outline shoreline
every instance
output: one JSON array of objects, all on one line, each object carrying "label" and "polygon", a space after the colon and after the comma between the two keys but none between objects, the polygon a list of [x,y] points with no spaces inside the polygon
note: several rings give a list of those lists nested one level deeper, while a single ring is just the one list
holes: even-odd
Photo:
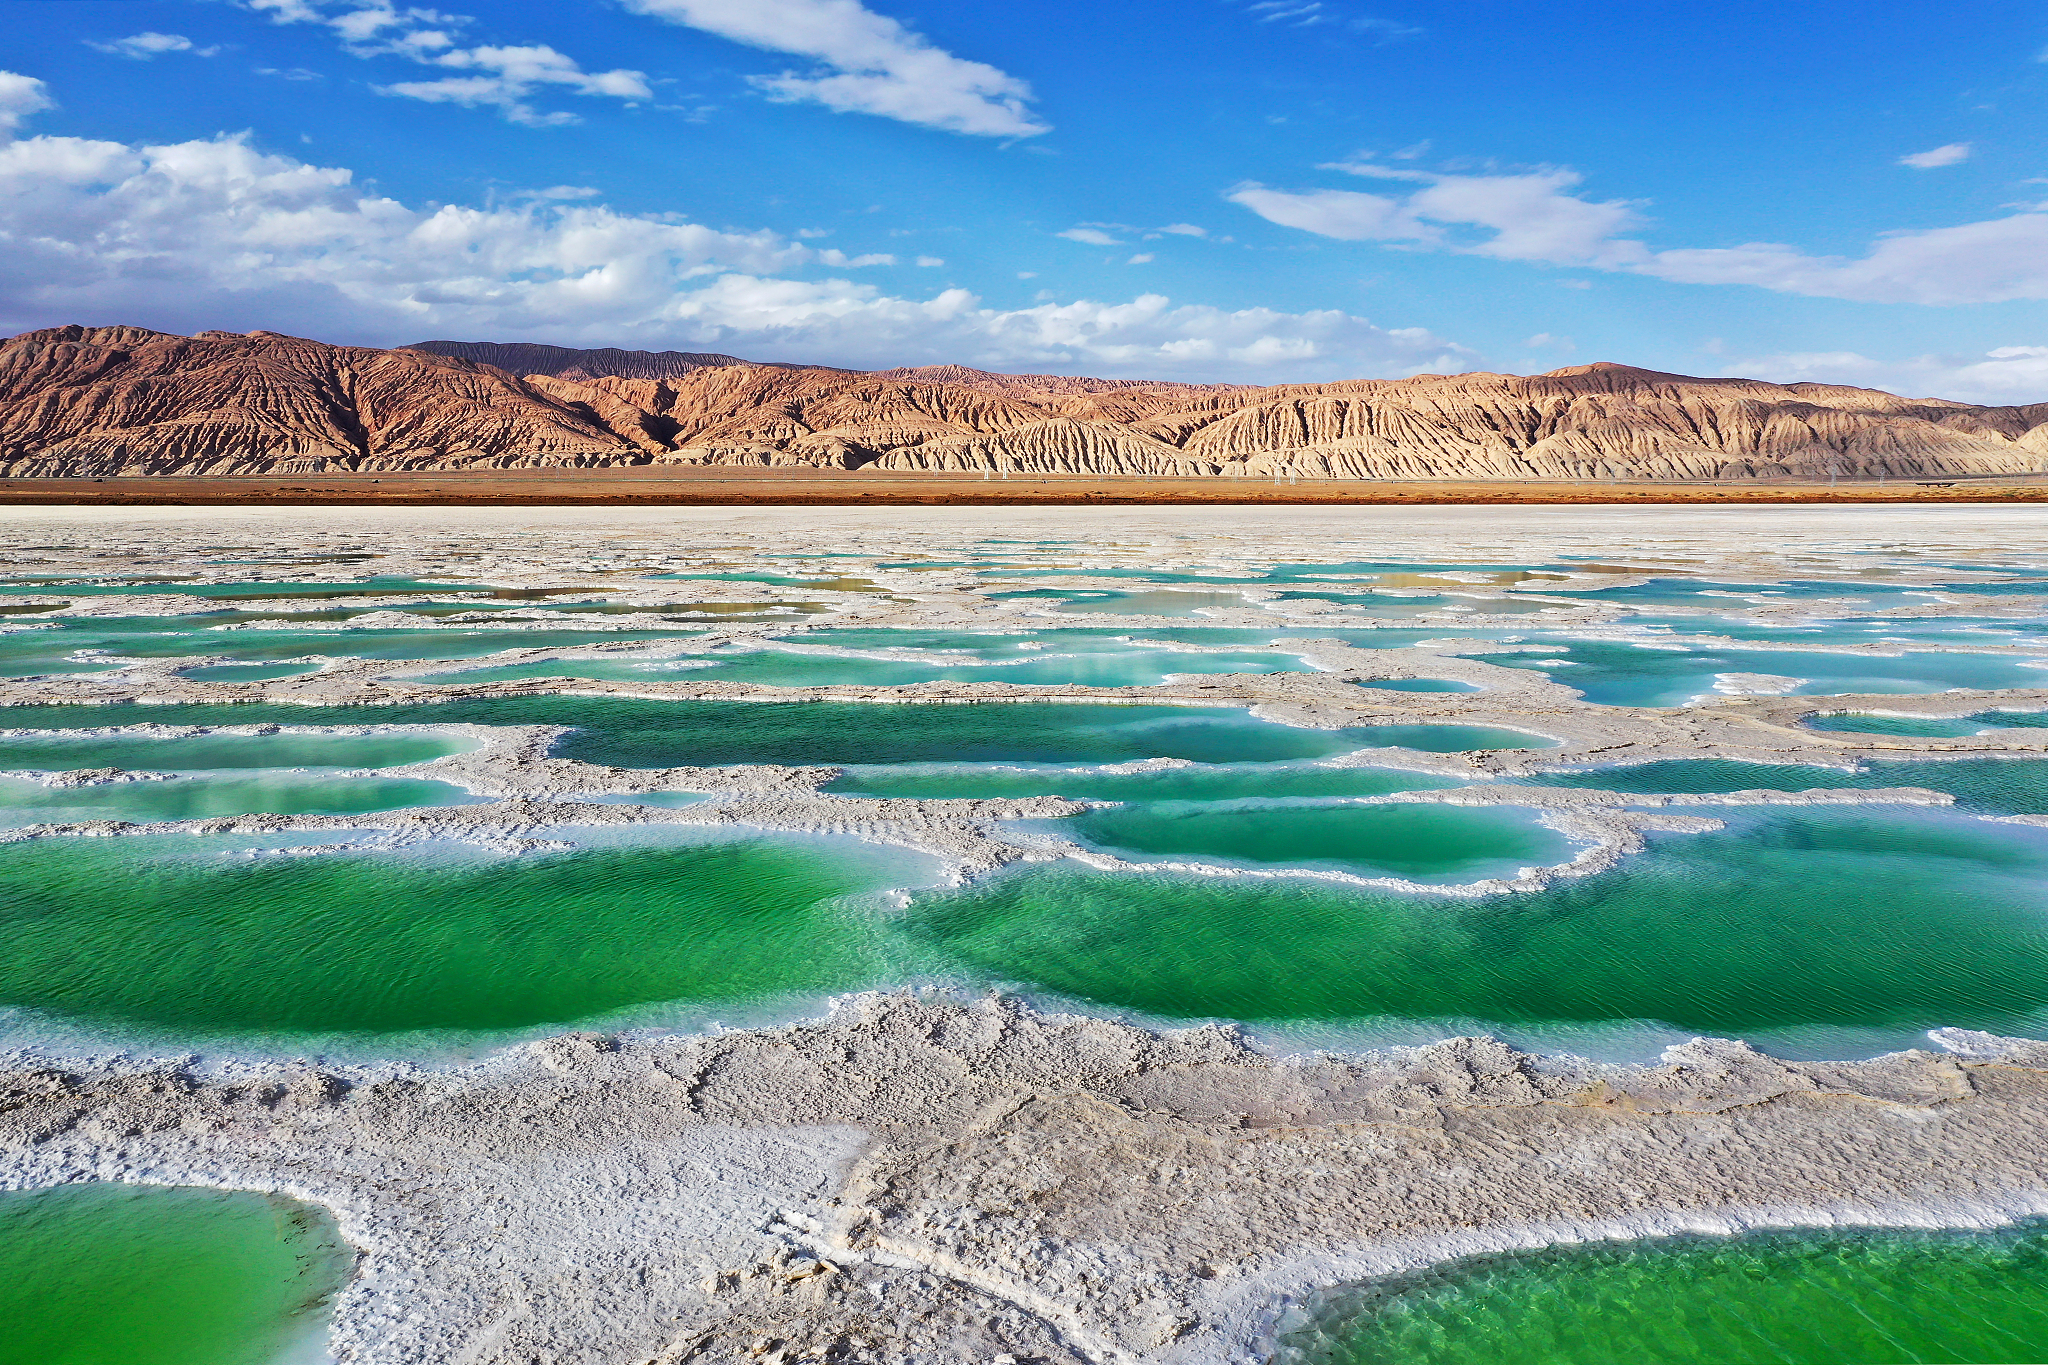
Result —
[{"label": "shoreline", "polygon": [[1961,477],[1949,481],[1726,483],[1635,483],[1305,480],[1283,483],[1247,476],[1210,477],[1054,475],[985,479],[966,474],[940,475],[710,466],[650,473],[569,468],[401,473],[71,478],[0,478],[0,506],[198,506],[814,507],[1247,506],[1831,506],[2048,502],[2048,475]]}]

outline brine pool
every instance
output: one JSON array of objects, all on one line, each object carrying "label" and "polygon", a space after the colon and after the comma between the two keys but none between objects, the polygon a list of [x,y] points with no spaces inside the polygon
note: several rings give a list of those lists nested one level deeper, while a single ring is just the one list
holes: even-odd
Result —
[{"label": "brine pool", "polygon": [[[1633,1062],[1702,1033],[1801,1059],[1870,1058],[1948,1026],[2037,1038],[2048,1030],[2048,828],[2048,677],[2040,565],[2015,557],[1933,564],[1870,550],[1813,562],[1691,568],[1608,558],[1117,562],[1110,550],[1001,542],[912,559],[898,551],[607,565],[602,581],[529,562],[515,572],[358,558],[132,565],[134,576],[25,569],[0,587],[0,722],[0,1036],[12,1046],[427,1062],[573,1029],[669,1031],[805,1017],[839,994],[912,985],[1018,993],[1041,1004],[1164,1025],[1230,1020],[1279,1046],[1390,1047],[1488,1031],[1527,1049]],[[1989,1233],[1838,1231],[1594,1244],[1460,1262],[1327,1292],[1278,1348],[1298,1362],[2033,1361],[2048,1353],[2044,1233],[2032,1225]],[[94,1184],[0,1195],[0,1363],[310,1361],[350,1256],[318,1212],[257,1194]],[[1673,756],[1687,716],[1732,696],[1820,700],[1772,731],[1777,749]]]}]

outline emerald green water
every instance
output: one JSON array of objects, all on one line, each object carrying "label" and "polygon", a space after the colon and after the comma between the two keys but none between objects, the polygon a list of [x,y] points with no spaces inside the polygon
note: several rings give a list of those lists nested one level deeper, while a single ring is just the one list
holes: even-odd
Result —
[{"label": "emerald green water", "polygon": [[1571,856],[1569,840],[1539,826],[1523,811],[1429,806],[1231,802],[1151,801],[1103,809],[1063,822],[1064,828],[1088,843],[1139,859],[1190,858],[1341,871],[1369,877],[1393,876],[1438,879],[1514,874],[1519,866],[1562,862]]},{"label": "emerald green water", "polygon": [[[1454,1021],[1457,1030],[1650,1022],[1724,1037],[1858,1029],[1900,1046],[1936,1024],[2025,1032],[2048,1010],[2048,860],[2034,831],[1972,825],[1951,815],[1808,812],[1741,818],[1726,833],[1664,838],[1620,869],[1537,893],[1466,899],[1285,878],[1198,877],[1026,865],[965,888],[921,891],[904,912],[878,913],[881,890],[932,885],[937,869],[920,857],[857,843],[725,832],[508,858],[471,853],[335,852],[313,857],[233,856],[243,844],[191,836],[0,843],[0,1005],[149,1036],[362,1039],[416,1034],[456,1041],[613,1016],[666,1018],[916,979],[1006,983],[1168,1018]],[[1301,825],[1192,803],[1181,810],[1143,805],[1085,815],[1100,840],[1180,849],[1267,866],[1323,863],[1352,871],[1454,877],[1460,860],[1546,860],[1548,835],[1498,811],[1308,810]]]},{"label": "emerald green water", "polygon": [[1520,780],[1525,784],[1635,793],[1712,793],[1754,790],[1802,791],[1815,788],[1862,789],[1917,787],[1954,794],[1959,809],[2000,814],[2048,813],[2048,761],[2025,757],[1942,761],[1874,760],[1857,772],[1798,765],[1768,765],[1719,760],[1673,760],[1626,767],[1611,767],[1576,773],[1544,774]]},{"label": "emerald green water", "polygon": [[68,823],[113,819],[139,822],[196,819],[258,813],[298,815],[348,815],[412,807],[469,804],[481,799],[454,785],[426,780],[338,776],[331,773],[285,771],[236,778],[178,778],[55,789],[0,773],[0,827],[41,823]]},{"label": "emerald green water", "polygon": [[1463,693],[1481,690],[1478,685],[1453,680],[1430,678],[1410,678],[1406,679],[1379,679],[1359,682],[1358,686],[1377,690],[1426,693]]},{"label": "emerald green water", "polygon": [[2034,1223],[1992,1232],[1848,1231],[1755,1233],[1733,1238],[1683,1237],[1599,1244],[1462,1260],[1331,1295],[1313,1325],[1289,1334],[1278,1359],[1288,1365],[1844,1365],[1899,1365],[1904,1362],[1988,1365],[2048,1361],[2048,1231]]},{"label": "emerald green water", "polygon": [[658,1003],[740,1002],[867,985],[877,978],[884,950],[864,898],[888,886],[920,883],[935,875],[923,858],[853,843],[739,836],[702,844],[645,843],[539,856],[338,852],[309,857],[222,857],[242,845],[184,835],[110,840],[54,839],[0,845],[0,1004],[79,1021],[184,1037],[399,1034],[430,1030],[467,1036],[571,1022]]},{"label": "emerald green water", "polygon": [[1508,667],[1529,668],[1536,659],[1561,661],[1561,665],[1539,670],[1598,704],[1630,706],[1677,706],[1713,691],[1717,673],[1738,672],[1807,679],[1792,690],[1796,695],[1938,693],[1954,688],[1997,689],[2039,686],[2043,673],[2005,657],[1933,652],[1883,656],[1818,652],[1691,648],[1579,640],[1561,635],[1542,637],[1562,649],[1540,653],[1471,656]]},{"label": "emerald green water", "polygon": [[[668,1020],[908,980],[1004,984],[1163,1017],[1520,1029],[1532,1037],[1652,1026],[1778,1040],[1827,1032],[1907,1043],[1936,1023],[2035,1033],[2048,1021],[2048,836],[1940,812],[1728,810],[1724,833],[1664,837],[1617,869],[1536,894],[1479,898],[1401,893],[1302,877],[1104,873],[1074,863],[1021,866],[965,888],[920,889],[901,910],[883,891],[940,880],[929,859],[850,842],[724,832],[601,834],[583,851],[498,858],[460,849],[265,857],[216,837],[0,843],[0,1004],[39,1018],[166,1038],[466,1041],[595,1020]],[[1544,736],[1491,727],[1364,725],[1326,732],[1256,720],[1243,707],[686,702],[566,694],[384,706],[201,705],[20,708],[0,718],[34,734],[0,739],[0,770],[118,767],[180,773],[174,780],[54,789],[0,774],[0,827],[44,821],[188,819],[251,812],[343,815],[476,799],[452,785],[335,771],[388,767],[470,747],[447,734],[306,735],[312,726],[566,725],[558,756],[625,768],[763,763],[841,766],[828,792],[870,797],[1068,797],[1121,804],[1037,827],[1130,860],[1460,883],[1568,858],[1572,845],[1516,809],[1356,805],[1343,799],[1457,785],[1448,778],[1320,763],[1380,745],[1437,753],[1550,747]],[[103,670],[129,658],[207,657],[189,676],[227,683],[291,677],[311,654],[431,661],[607,641],[699,654],[497,665],[447,681],[559,676],[724,678],[787,685],[965,680],[1141,686],[1171,673],[1299,670],[1288,642],[1323,637],[1372,648],[1456,637],[1558,643],[1556,678],[1603,704],[1670,704],[1707,690],[1723,670],[1797,674],[1811,693],[2015,686],[2042,680],[2010,658],[1924,652],[1894,658],[1755,649],[1639,648],[1535,621],[1514,629],[1213,627],[1193,612],[1250,606],[1233,581],[1400,614],[1457,605],[1541,611],[1557,576],[1524,567],[1374,563],[1227,569],[1079,568],[1129,584],[1118,593],[1021,592],[1069,614],[981,634],[830,625],[817,603],[781,604],[790,640],[871,653],[811,655],[762,641],[705,650],[690,625],[621,633],[464,620],[462,629],[333,630],[369,590],[417,593],[424,613],[513,605],[582,590],[505,590],[493,602],[446,602],[447,585],[389,578],[299,588],[264,617],[237,608],[295,585],[208,585],[219,611],[187,618],[76,618],[0,637],[0,674]],[[1629,792],[1920,785],[1956,794],[1962,813],[2048,813],[2048,762],[1883,762],[1857,772],[1693,761],[1528,780]],[[1790,627],[1743,621],[1711,582],[1671,579],[1579,598],[1661,611],[1630,622],[1654,633],[1713,627],[1758,640],[1851,644],[1898,633],[1933,640],[1959,622],[1884,621],[1869,605],[1921,601],[1857,582],[1722,586],[1814,612]],[[65,728],[264,723],[291,728],[264,736],[63,736]],[[822,588],[874,589],[868,579],[812,579],[782,564],[704,576]],[[765,603],[696,604],[697,625],[764,618]],[[1976,616],[1967,639],[2030,638],[2037,625]],[[1187,626],[1118,630],[1103,612],[1176,613]],[[1988,712],[1915,733],[1966,733],[2034,718]],[[1470,690],[1443,678],[1360,683],[1404,691]],[[1374,596],[1351,574],[1434,597]],[[1229,647],[1217,655],[1169,651],[1167,642]],[[693,805],[701,793],[618,800]],[[1850,730],[1869,716],[1815,722]]]},{"label": "emerald green water", "polygon": [[822,789],[834,793],[917,799],[978,799],[1054,795],[1078,799],[1207,801],[1247,798],[1366,796],[1459,785],[1453,780],[1387,769],[1270,764],[1207,764],[1129,771],[959,764],[850,767]]},{"label": "emerald green water", "polygon": [[[687,641],[695,637],[691,624],[679,624],[659,630],[604,631],[549,628],[519,628],[505,625],[432,629],[168,629],[160,618],[113,622],[99,621],[0,634],[0,676],[30,676],[44,673],[109,669],[126,659],[217,656],[249,663],[318,656],[403,660],[446,660],[476,658],[514,648],[555,648],[611,642]],[[80,650],[105,651],[103,656],[72,657]]]},{"label": "emerald green water", "polygon": [[1879,715],[1866,713],[1844,713],[1813,717],[1806,722],[1807,728],[1831,732],[1867,733],[1915,737],[1950,738],[1972,737],[1992,728],[2048,729],[2048,713],[2037,711],[1986,711],[1960,718],[1933,718]]},{"label": "emerald green water", "polygon": [[643,661],[578,658],[431,675],[416,680],[438,684],[463,684],[551,677],[576,677],[638,681],[685,675],[692,680],[727,680],[792,687],[843,685],[892,686],[932,681],[1001,682],[1027,685],[1152,686],[1173,674],[1305,672],[1310,667],[1296,657],[1276,652],[1219,654],[1129,649],[1071,654],[1059,651],[982,661],[876,659],[767,650],[702,654],[677,660]]},{"label": "emerald green water", "polygon": [[[251,768],[369,768],[402,766],[475,750],[479,741],[460,734],[414,733],[342,735],[324,733],[212,734],[161,738],[129,734],[72,737],[46,731],[42,733],[0,735],[0,769],[66,771],[112,767],[156,771]],[[245,708],[221,707],[215,723],[247,724],[253,719],[238,713]],[[41,708],[0,713],[0,719],[42,722]],[[157,718],[147,714],[111,724],[149,723]],[[171,708],[118,708],[148,713]]]},{"label": "emerald green water", "polygon": [[104,727],[153,723],[164,725],[246,725],[547,724],[579,727],[556,744],[557,755],[591,763],[635,767],[736,764],[861,764],[942,761],[1112,763],[1163,757],[1209,762],[1274,761],[1327,757],[1374,745],[1405,742],[1392,732],[1407,730],[1418,740],[1475,748],[1494,733],[1528,748],[1529,736],[1461,727],[1380,727],[1316,731],[1253,719],[1244,708],[1014,702],[980,704],[660,701],[606,696],[542,695],[410,705],[313,707],[271,703],[22,707],[0,712],[0,719],[24,728]]},{"label": "emerald green water", "polygon": [[324,1332],[327,1304],[346,1280],[354,1261],[323,1214],[279,1197],[216,1190],[89,1184],[0,1194],[0,1365],[278,1365],[308,1349]]},{"label": "emerald green water", "polygon": [[1946,817],[1821,812],[1734,818],[1730,831],[1665,839],[1618,869],[1541,892],[1464,901],[1303,882],[1103,873],[1072,868],[1028,870],[919,899],[904,926],[976,974],[1162,1016],[1279,1020],[1338,1019],[1481,1020],[1503,1025],[1649,1020],[1723,1037],[1820,1026],[1891,1030],[1904,1039],[1940,1023],[2019,1032],[2048,1004],[2048,918],[2040,883],[2047,866],[2037,841]]}]

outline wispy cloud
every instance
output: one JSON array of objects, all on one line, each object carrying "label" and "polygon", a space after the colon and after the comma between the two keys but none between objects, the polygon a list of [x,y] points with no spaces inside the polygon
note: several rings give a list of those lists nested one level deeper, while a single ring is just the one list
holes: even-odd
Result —
[{"label": "wispy cloud", "polygon": [[1279,190],[1252,182],[1235,187],[1224,196],[1274,223],[1345,241],[1376,241],[1406,249],[1439,250],[1561,266],[1587,266],[1684,283],[1749,285],[1788,293],[1871,302],[1904,302],[1942,305],[2048,298],[2048,206],[2027,206],[2011,216],[1941,228],[1882,233],[1861,258],[1811,255],[1784,243],[1754,243],[1731,247],[1654,249],[1630,234],[1645,225],[1631,201],[1595,201],[1576,193],[1581,174],[1558,168],[1511,175],[1438,174],[1367,163],[1339,163],[1331,167],[1351,174],[1418,186],[1405,194],[1374,194],[1335,189]]},{"label": "wispy cloud", "polygon": [[956,57],[893,18],[869,10],[856,0],[624,0],[628,9],[715,34],[752,47],[814,59],[818,69],[755,78],[755,85],[775,100],[818,103],[839,112],[865,113],[957,133],[1002,137],[1032,137],[1051,130],[1029,107],[1033,95],[1027,83],[989,64]]},{"label": "wispy cloud", "polygon": [[1957,164],[1968,159],[1972,153],[1972,144],[1964,142],[1943,145],[1927,151],[1901,156],[1897,164],[1917,169],[1931,169]]},{"label": "wispy cloud", "polygon": [[575,59],[546,45],[461,46],[451,32],[474,22],[468,17],[419,8],[398,9],[385,0],[244,0],[250,8],[281,24],[304,23],[322,25],[338,35],[345,50],[358,57],[393,56],[426,66],[467,73],[433,80],[398,82],[375,87],[379,93],[430,102],[494,108],[510,121],[536,127],[577,122],[576,114],[560,110],[543,112],[533,107],[534,96],[549,89],[634,102],[653,99],[645,74],[635,70],[585,71]]},{"label": "wispy cloud", "polygon": [[1333,168],[1355,174],[1421,185],[1404,197],[1325,189],[1294,193],[1246,183],[1225,196],[1276,223],[1343,240],[1394,242],[1502,258],[1561,264],[1601,264],[1617,256],[1616,234],[1637,224],[1635,208],[1625,201],[1592,202],[1568,192],[1583,180],[1576,171],[1553,169],[1521,174],[1478,176],[1440,174],[1344,162]]},{"label": "wispy cloud", "polygon": [[1125,244],[1123,240],[1113,236],[1097,227],[1089,226],[1079,226],[1054,234],[1058,237],[1085,244],[1100,246],[1113,246]]},{"label": "wispy cloud", "polygon": [[1915,397],[1928,396],[1997,406],[2038,403],[2048,391],[2048,346],[2014,344],[1972,354],[1929,353],[1900,360],[1884,360],[1849,351],[1781,353],[1738,358],[1730,363],[1730,371],[1785,383],[1814,382],[1876,388]]},{"label": "wispy cloud", "polygon": [[137,60],[149,60],[161,55],[181,53],[202,57],[212,57],[221,50],[218,46],[198,47],[188,38],[182,35],[147,31],[107,42],[86,40],[86,45],[101,52]]},{"label": "wispy cloud", "polygon": [[1384,43],[1421,35],[1425,31],[1417,26],[1381,17],[1351,15],[1324,0],[1252,0],[1243,8],[1260,23],[1297,28],[1326,27],[1374,37]]},{"label": "wispy cloud", "polygon": [[1308,26],[1328,22],[1323,0],[1257,0],[1246,7],[1260,22],[1298,26]]}]

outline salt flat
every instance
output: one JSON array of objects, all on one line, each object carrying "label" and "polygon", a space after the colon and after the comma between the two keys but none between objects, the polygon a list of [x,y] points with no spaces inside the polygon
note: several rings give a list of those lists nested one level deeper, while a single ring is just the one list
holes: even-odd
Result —
[{"label": "salt flat", "polygon": [[[0,881],[24,966],[0,979],[8,1052],[0,1179],[20,1188],[89,1178],[279,1191],[330,1209],[362,1259],[333,1316],[337,1361],[1013,1360],[1211,1362],[1269,1359],[1320,1290],[1454,1257],[1592,1238],[1801,1226],[1977,1227],[2048,1213],[2048,1044],[2030,921],[2048,895],[2047,727],[2048,533],[2024,506],[1859,508],[457,509],[12,509],[0,521],[0,757],[19,816],[0,827]],[[1589,700],[1640,673],[1655,704]],[[209,956],[190,953],[194,906],[210,899]]]}]

